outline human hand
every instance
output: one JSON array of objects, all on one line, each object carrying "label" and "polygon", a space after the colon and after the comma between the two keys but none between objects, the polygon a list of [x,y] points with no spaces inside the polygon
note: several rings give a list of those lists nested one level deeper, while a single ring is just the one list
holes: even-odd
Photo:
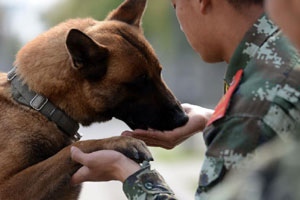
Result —
[{"label": "human hand", "polygon": [[124,136],[131,136],[138,139],[143,140],[147,145],[157,147],[161,147],[167,149],[171,149],[173,148],[194,134],[203,131],[209,119],[213,113],[213,110],[208,109],[193,105],[187,104],[181,104],[189,119],[188,123],[182,127],[177,128],[171,131],[142,130],[126,131],[121,134]]},{"label": "human hand", "polygon": [[71,182],[74,185],[79,184],[86,181],[103,181],[118,180],[123,182],[131,175],[140,170],[140,165],[128,158],[122,154],[116,151],[110,150],[102,150],[87,154],[82,152],[79,148],[73,146],[71,149],[71,156],[72,160],[79,163],[83,165],[72,177]]}]

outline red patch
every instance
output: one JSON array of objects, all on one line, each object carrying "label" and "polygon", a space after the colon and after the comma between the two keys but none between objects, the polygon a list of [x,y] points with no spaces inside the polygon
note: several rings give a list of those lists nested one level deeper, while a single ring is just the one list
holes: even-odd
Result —
[{"label": "red patch", "polygon": [[238,86],[243,74],[243,70],[242,69],[238,71],[234,77],[227,92],[226,93],[222,98],[216,107],[214,113],[208,122],[207,125],[208,126],[215,122],[216,121],[224,117],[226,113],[226,111],[228,107],[232,96]]}]

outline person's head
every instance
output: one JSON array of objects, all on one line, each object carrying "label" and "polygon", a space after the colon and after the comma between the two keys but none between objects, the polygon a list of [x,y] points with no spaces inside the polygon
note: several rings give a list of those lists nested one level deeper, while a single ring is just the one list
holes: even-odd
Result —
[{"label": "person's head", "polygon": [[300,0],[266,0],[266,6],[265,4],[268,13],[275,23],[277,23],[289,37],[296,46],[300,49],[300,25],[299,27],[300,21]]},{"label": "person's head", "polygon": [[[176,14],[182,29],[191,45],[201,56],[206,62],[217,62],[226,60],[226,57],[231,57],[223,54],[229,54],[225,52],[228,47],[224,47],[226,42],[233,40],[233,45],[237,45],[255,20],[263,13],[263,0],[170,0],[176,10]],[[235,40],[239,40],[236,43]]]}]

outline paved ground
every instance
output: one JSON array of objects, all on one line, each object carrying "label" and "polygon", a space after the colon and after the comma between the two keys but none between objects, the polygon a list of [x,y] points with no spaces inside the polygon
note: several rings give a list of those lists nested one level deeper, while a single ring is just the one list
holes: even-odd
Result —
[{"label": "paved ground", "polygon": [[[156,161],[151,165],[162,174],[179,199],[189,200],[193,199],[198,179],[203,153],[203,145],[201,136],[200,134],[190,139],[186,144],[182,145],[174,150],[168,151],[156,148],[152,150]],[[122,191],[122,184],[115,181],[105,183],[85,183],[79,200],[126,200],[126,198]],[[96,139],[120,135],[120,133],[128,128],[125,124],[117,120],[113,120],[109,122],[87,128],[81,128],[80,132],[83,136],[83,140],[90,139]],[[190,150],[197,150],[197,154]]]}]

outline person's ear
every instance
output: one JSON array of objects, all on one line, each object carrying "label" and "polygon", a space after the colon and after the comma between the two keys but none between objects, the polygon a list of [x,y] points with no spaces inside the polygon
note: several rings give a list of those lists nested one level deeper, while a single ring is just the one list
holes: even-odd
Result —
[{"label": "person's ear", "polygon": [[200,12],[203,14],[207,14],[207,12],[211,5],[211,0],[198,0],[198,1],[200,5]]}]

